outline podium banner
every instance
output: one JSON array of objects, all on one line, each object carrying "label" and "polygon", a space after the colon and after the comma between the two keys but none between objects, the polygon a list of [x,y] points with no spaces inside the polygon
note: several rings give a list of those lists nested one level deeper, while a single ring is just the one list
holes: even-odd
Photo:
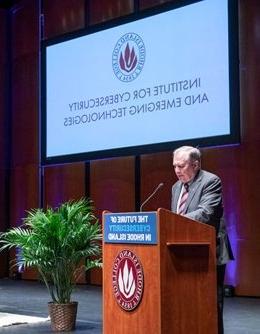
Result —
[{"label": "podium banner", "polygon": [[143,213],[108,213],[104,215],[104,243],[113,243],[148,244],[157,244],[156,212],[145,212]]}]

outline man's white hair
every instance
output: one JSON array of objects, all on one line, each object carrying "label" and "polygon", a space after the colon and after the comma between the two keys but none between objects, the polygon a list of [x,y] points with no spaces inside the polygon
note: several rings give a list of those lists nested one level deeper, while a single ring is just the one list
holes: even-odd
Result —
[{"label": "man's white hair", "polygon": [[194,161],[199,161],[200,164],[201,158],[201,153],[199,149],[191,146],[183,146],[178,148],[173,152],[173,156],[177,153],[186,153],[188,156],[189,160]]}]

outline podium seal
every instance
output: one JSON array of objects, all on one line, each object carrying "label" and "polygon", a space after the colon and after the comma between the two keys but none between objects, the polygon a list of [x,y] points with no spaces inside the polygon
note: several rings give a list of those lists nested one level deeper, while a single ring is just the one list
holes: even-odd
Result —
[{"label": "podium seal", "polygon": [[120,307],[126,311],[131,311],[135,309],[140,303],[142,298],[144,285],[144,278],[142,265],[140,261],[136,255],[130,250],[124,249],[117,255],[114,261],[112,271],[112,284],[114,296],[116,300]]}]

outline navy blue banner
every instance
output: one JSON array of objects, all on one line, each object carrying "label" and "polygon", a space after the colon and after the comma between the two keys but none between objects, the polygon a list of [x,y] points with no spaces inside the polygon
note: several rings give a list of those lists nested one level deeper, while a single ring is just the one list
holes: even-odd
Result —
[{"label": "navy blue banner", "polygon": [[157,235],[156,216],[156,212],[147,212],[143,213],[113,213],[105,214],[104,229],[104,243],[123,243],[146,244],[157,244]]}]

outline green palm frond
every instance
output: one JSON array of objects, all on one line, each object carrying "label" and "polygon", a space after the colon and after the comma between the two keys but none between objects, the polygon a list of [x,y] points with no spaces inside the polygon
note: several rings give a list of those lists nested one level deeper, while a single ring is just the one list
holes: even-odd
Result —
[{"label": "green palm frond", "polygon": [[44,209],[33,209],[29,211],[23,221],[24,225],[20,227],[13,228],[6,232],[0,234],[0,250],[14,248],[20,248],[20,256],[16,263],[17,266],[29,267],[33,267],[37,268],[47,287],[54,302],[64,303],[69,301],[79,267],[82,266],[82,259],[86,259],[85,270],[101,266],[100,260],[102,235],[100,226],[93,212],[93,206],[91,201],[87,199],[81,199],[77,201],[70,201],[62,204],[56,209],[50,208]]}]

